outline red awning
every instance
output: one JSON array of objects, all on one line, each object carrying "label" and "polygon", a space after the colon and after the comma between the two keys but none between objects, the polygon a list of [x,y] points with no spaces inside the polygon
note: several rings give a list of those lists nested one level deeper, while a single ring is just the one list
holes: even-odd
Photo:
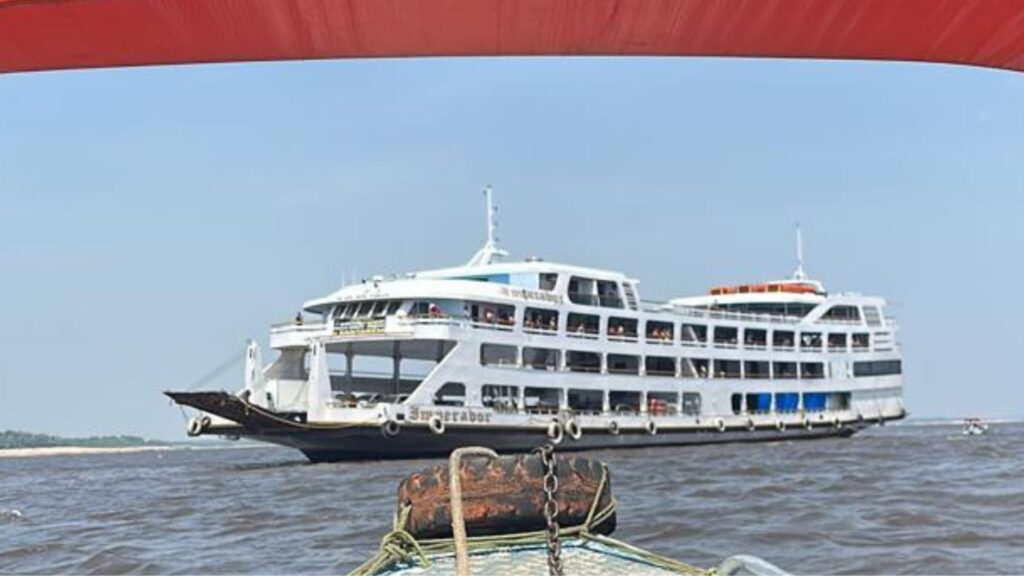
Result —
[{"label": "red awning", "polygon": [[1024,0],[0,0],[0,72],[139,65],[303,59],[429,56],[588,55],[730,56],[900,60],[954,63],[1024,71]]}]

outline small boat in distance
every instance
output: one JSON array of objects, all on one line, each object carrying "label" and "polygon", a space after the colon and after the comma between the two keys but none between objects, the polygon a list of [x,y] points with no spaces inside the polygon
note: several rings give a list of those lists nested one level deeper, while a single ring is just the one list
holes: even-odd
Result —
[{"label": "small boat in distance", "polygon": [[983,435],[987,433],[990,427],[980,418],[974,417],[965,418],[963,425],[963,435],[968,436],[979,435]]},{"label": "small boat in distance", "polygon": [[804,273],[798,228],[796,272],[789,279],[714,288],[707,294],[653,302],[641,300],[638,281],[620,272],[555,263],[536,258],[513,262],[497,247],[490,194],[487,190],[487,241],[466,265],[389,277],[375,276],[306,302],[296,320],[271,327],[270,344],[278,356],[265,366],[257,343],[250,343],[245,356],[244,386],[237,392],[166,392],[175,402],[201,411],[188,423],[188,434],[242,437],[294,447],[314,461],[442,456],[461,446],[480,445],[508,452],[527,451],[543,439],[575,450],[848,436],[869,426],[904,418],[902,363],[896,325],[883,298],[852,293],[833,293]]}]

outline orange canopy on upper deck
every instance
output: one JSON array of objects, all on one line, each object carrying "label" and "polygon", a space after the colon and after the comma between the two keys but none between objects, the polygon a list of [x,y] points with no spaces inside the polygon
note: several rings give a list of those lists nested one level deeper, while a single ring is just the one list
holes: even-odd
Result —
[{"label": "orange canopy on upper deck", "polygon": [[0,72],[187,63],[370,57],[558,55],[713,56],[898,60],[952,63],[1024,71],[1024,0],[0,0]]}]

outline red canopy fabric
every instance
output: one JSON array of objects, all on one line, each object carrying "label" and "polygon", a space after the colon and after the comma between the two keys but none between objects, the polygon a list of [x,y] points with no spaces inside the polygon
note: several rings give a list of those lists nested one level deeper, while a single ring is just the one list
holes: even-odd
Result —
[{"label": "red canopy fabric", "polygon": [[185,63],[304,59],[429,56],[592,55],[728,56],[898,60],[944,62],[1024,71],[1024,0],[0,0],[0,72]]}]

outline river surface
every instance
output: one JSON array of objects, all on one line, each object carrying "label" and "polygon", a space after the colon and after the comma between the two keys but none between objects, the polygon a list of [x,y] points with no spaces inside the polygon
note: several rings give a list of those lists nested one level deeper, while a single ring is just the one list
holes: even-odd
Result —
[{"label": "river surface", "polygon": [[[613,489],[620,503],[617,538],[698,566],[712,566],[733,553],[755,554],[797,574],[931,574],[1024,573],[1024,424],[996,424],[988,436],[964,437],[956,425],[903,425],[872,429],[850,439],[591,452],[611,466]],[[334,574],[347,572],[372,555],[391,522],[397,483],[404,475],[438,461],[307,464],[298,451],[259,447],[0,459],[0,573],[279,573]]]}]

